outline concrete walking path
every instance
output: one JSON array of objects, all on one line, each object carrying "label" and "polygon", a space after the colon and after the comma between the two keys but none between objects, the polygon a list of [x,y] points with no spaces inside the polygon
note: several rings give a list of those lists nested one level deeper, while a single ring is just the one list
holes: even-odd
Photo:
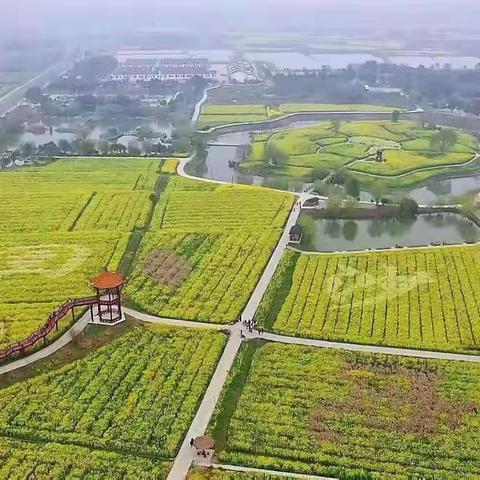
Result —
[{"label": "concrete walking path", "polygon": [[239,330],[231,331],[231,335],[199,407],[176,457],[168,476],[166,480],[178,480],[185,479],[187,475],[194,458],[194,451],[190,444],[190,440],[204,434],[208,426],[224,385],[238,352],[242,340]]},{"label": "concrete walking path", "polygon": [[321,480],[336,480],[331,477],[318,476],[295,473],[288,472],[284,472],[273,470],[268,470],[241,466],[231,465],[216,464],[212,464],[211,467],[217,469],[229,471],[243,472],[256,473],[267,475],[283,477],[304,479]]},{"label": "concrete walking path", "polygon": [[322,340],[291,336],[265,332],[260,335],[256,330],[249,334],[247,327],[241,323],[231,324],[217,324],[189,321],[168,319],[140,313],[133,310],[124,308],[125,312],[133,317],[147,322],[189,328],[206,328],[227,331],[240,335],[242,332],[244,336],[243,340],[262,339],[267,341],[320,348],[324,348],[358,352],[365,353],[371,353],[428,359],[450,361],[460,361],[472,363],[480,363],[480,355],[456,353],[448,352],[384,346],[380,345],[360,344],[337,341]]},{"label": "concrete walking path", "polygon": [[183,320],[160,317],[135,311],[135,310],[125,307],[123,307],[123,311],[128,315],[139,320],[149,323],[153,323],[165,325],[170,326],[192,328],[204,328],[222,330],[229,329],[229,325],[222,324],[206,323],[202,322],[194,321]]},{"label": "concrete walking path", "polygon": [[270,333],[263,333],[259,338],[274,342],[322,348],[337,349],[365,353],[369,353],[390,355],[419,358],[428,359],[454,361],[460,361],[472,363],[480,363],[480,355],[474,355],[436,351],[421,350],[397,347],[390,347],[375,345],[349,343],[293,337]]},{"label": "concrete walking path", "polygon": [[304,201],[305,196],[302,193],[300,201],[296,201],[287,221],[281,237],[273,253],[244,310],[242,314],[242,320],[252,320],[268,287],[288,245],[290,240],[289,235],[290,229],[296,224],[301,211],[300,202]]},{"label": "concrete walking path", "polygon": [[26,357],[17,360],[2,366],[0,366],[0,375],[8,373],[26,366],[45,358],[53,354],[65,346],[84,330],[87,326],[91,319],[89,310],[69,329],[69,330],[56,340],[44,348]]}]

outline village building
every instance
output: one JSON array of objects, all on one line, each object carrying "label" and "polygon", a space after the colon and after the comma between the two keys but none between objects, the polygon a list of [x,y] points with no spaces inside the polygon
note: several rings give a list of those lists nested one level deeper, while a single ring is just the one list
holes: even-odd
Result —
[{"label": "village building", "polygon": [[217,71],[212,69],[207,59],[199,58],[187,58],[185,59],[137,60],[127,60],[119,65],[115,71],[109,78],[114,81],[136,82],[165,81],[183,83],[194,77],[200,77],[210,81],[217,81]]}]

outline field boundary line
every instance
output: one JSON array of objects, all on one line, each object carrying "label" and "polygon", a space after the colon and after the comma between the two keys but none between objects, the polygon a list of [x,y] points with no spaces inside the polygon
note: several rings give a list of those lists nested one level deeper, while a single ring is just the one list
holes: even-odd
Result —
[{"label": "field boundary line", "polygon": [[337,341],[312,339],[300,337],[294,337],[272,333],[265,333],[260,336],[254,337],[274,342],[315,347],[320,348],[325,348],[365,353],[381,354],[398,356],[451,361],[460,361],[472,363],[480,363],[480,355],[456,353],[426,350],[418,350],[409,348],[395,347],[390,347],[377,345],[365,344],[349,343]]},{"label": "field boundary line", "polygon": [[230,328],[230,324],[219,324],[200,322],[200,321],[176,319],[161,317],[139,312],[130,308],[123,306],[123,311],[128,315],[145,322],[179,327],[196,328],[212,329],[221,330],[226,330]]},{"label": "field boundary line", "polygon": [[219,469],[231,471],[242,472],[261,473],[267,475],[273,475],[281,477],[289,477],[305,479],[322,480],[337,480],[333,477],[318,476],[296,473],[264,469],[250,467],[231,465],[227,465],[214,463],[210,466],[215,469]]},{"label": "field boundary line", "polygon": [[[480,158],[480,154],[475,153],[473,157],[469,160],[465,162],[461,163],[451,164],[443,164],[421,167],[414,169],[401,173],[394,175],[385,175],[366,172],[353,168],[349,170],[355,173],[371,177],[389,180],[392,179],[400,178],[417,173],[438,169],[455,168],[459,168],[467,166],[476,161]],[[361,159],[358,159],[350,163],[351,166],[355,163],[365,161]]]}]

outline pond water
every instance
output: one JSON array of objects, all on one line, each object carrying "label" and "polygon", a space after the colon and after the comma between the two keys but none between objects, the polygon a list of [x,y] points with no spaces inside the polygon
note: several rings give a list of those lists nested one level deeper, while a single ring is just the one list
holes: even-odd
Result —
[{"label": "pond water", "polygon": [[[28,142],[38,146],[52,141],[58,144],[60,140],[64,139],[70,142],[78,138],[78,133],[73,132],[80,132],[80,127],[67,124],[62,124],[60,127],[54,126],[51,134],[49,128],[43,133],[33,133],[27,131],[20,135],[11,146],[16,147]],[[112,133],[111,129],[115,127],[117,132],[126,132],[130,133],[135,132],[135,129],[141,125],[146,125],[136,120],[126,123],[110,125],[108,124],[95,126],[88,130],[88,139],[95,141],[111,137]],[[166,125],[155,122],[151,122],[147,125],[153,130],[155,136],[154,141],[165,134],[170,137],[174,128],[170,125]],[[138,140],[135,135],[122,135],[117,141],[127,146],[129,142]]]},{"label": "pond water", "polygon": [[473,69],[480,62],[480,58],[471,56],[428,56],[406,55],[401,56],[393,56],[388,58],[389,62],[402,65],[407,65],[413,67],[417,67],[422,65],[428,68],[438,65],[443,68],[445,64],[450,64],[451,68],[456,69],[465,69],[463,68]]},{"label": "pond water", "polygon": [[320,69],[325,65],[329,66],[334,69],[339,68],[344,68],[351,64],[358,64],[373,60],[382,63],[382,59],[369,54],[351,53],[325,54],[317,54],[307,55],[293,51],[285,51],[281,52],[277,51],[256,51],[254,52],[246,52],[245,57],[251,61],[260,61],[272,63],[279,69]]},{"label": "pond water", "polygon": [[[251,142],[252,134],[262,130],[256,130],[223,134],[209,140],[210,144],[206,158],[200,168],[187,167],[188,172],[202,177],[221,181],[263,185],[286,190],[299,191],[304,184],[300,180],[284,178],[279,176],[265,177],[240,174],[228,165],[228,161],[241,162],[245,149]],[[472,175],[463,177],[431,181],[424,185],[410,190],[406,189],[388,192],[386,196],[393,199],[409,196],[417,201],[421,205],[429,205],[433,203],[450,204],[455,201],[456,197],[472,192],[480,192],[480,175]],[[291,123],[288,127],[281,127],[267,130],[271,132],[289,130],[308,127],[319,123],[318,121],[300,121]],[[367,191],[362,191],[360,200],[371,201],[372,195]]]},{"label": "pond water", "polygon": [[305,231],[304,240],[300,248],[309,251],[344,251],[374,249],[395,247],[396,245],[407,246],[423,246],[438,242],[451,244],[480,241],[480,229],[468,219],[458,214],[446,214],[420,215],[415,219],[401,221],[394,219],[372,219],[336,220],[320,218],[317,211],[303,211],[298,222],[303,225]]},{"label": "pond water", "polygon": [[[476,192],[480,191],[480,175],[439,180],[428,182],[426,185],[411,189],[392,191],[385,195],[390,198],[401,198],[407,196],[415,200],[420,205],[430,205],[433,203],[439,203],[445,205],[456,203],[458,197],[472,192]],[[372,195],[367,191],[361,191],[360,200],[369,201],[372,199]]]}]

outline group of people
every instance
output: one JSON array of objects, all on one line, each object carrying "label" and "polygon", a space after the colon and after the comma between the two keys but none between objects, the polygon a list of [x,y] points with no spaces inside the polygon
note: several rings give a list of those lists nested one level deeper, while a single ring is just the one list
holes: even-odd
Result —
[{"label": "group of people", "polygon": [[[254,329],[260,336],[264,331],[263,327],[258,327],[253,319],[239,319],[239,322],[243,322],[241,323],[247,328],[249,333],[253,333]],[[242,330],[240,331],[243,338],[244,335]]]}]

